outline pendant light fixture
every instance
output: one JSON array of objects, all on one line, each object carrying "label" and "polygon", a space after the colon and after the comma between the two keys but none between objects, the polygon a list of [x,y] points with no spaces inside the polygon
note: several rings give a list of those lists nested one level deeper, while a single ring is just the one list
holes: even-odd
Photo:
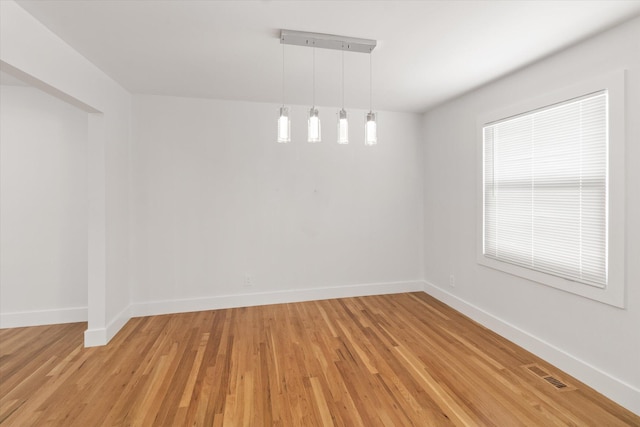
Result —
[{"label": "pendant light fixture", "polygon": [[344,107],[344,47],[343,45],[342,54],[342,107],[338,114],[338,128],[337,132],[338,138],[337,140],[338,144],[348,144],[348,124],[347,113]]},{"label": "pendant light fixture", "polygon": [[370,53],[370,111],[366,114],[365,123],[365,146],[372,146],[377,144],[377,129],[376,114],[372,110],[372,58]]},{"label": "pendant light fixture", "polygon": [[313,77],[312,100],[312,106],[309,112],[308,125],[308,142],[311,143],[321,142],[321,124],[319,116],[319,112],[315,106],[315,46],[313,49],[313,69],[312,73]]},{"label": "pendant light fixture", "polygon": [[[308,143],[321,142],[321,130],[319,114],[315,104],[315,47],[322,48],[340,50],[342,57],[341,69],[342,79],[342,106],[337,118],[337,143],[342,144],[348,144],[349,136],[347,113],[344,107],[344,52],[347,51],[371,54],[377,43],[376,40],[355,38],[335,35],[287,30],[281,30],[280,37],[280,43],[314,48],[313,57],[313,105],[309,111],[308,124]],[[377,129],[376,114],[372,110],[372,72],[370,59],[370,111],[366,114],[365,131],[365,145],[373,145],[377,144]],[[290,122],[288,109],[284,104],[284,46],[283,48],[283,103],[280,109],[280,117],[278,123],[278,142],[290,142]]]},{"label": "pendant light fixture", "polygon": [[282,105],[279,110],[277,138],[277,143],[286,143],[291,141],[291,129],[290,124],[289,109],[284,105],[285,91],[285,81],[284,72],[285,68],[284,66],[285,62],[284,53],[284,43],[282,49]]}]

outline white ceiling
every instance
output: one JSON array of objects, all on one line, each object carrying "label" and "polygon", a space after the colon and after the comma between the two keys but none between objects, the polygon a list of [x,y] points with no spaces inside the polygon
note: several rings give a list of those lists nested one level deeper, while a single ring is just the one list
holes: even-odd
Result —
[{"label": "white ceiling", "polygon": [[[50,1],[19,0],[19,4],[92,62],[131,92],[140,93],[281,103],[282,47],[278,38],[280,28],[379,40],[372,55],[373,65],[374,109],[420,112],[488,82],[634,16],[640,15],[640,0],[618,1],[335,1],[122,1],[115,0]],[[285,50],[286,104],[310,105],[312,96],[312,48],[286,45]],[[316,49],[316,105],[339,106],[341,97],[341,51]],[[347,108],[368,108],[369,56],[365,54],[347,52],[345,56],[345,104]]]}]

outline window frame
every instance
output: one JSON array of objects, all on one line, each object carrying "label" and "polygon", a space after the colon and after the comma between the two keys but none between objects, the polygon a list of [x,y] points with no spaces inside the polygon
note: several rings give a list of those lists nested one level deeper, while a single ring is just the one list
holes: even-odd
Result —
[{"label": "window frame", "polygon": [[[625,69],[569,86],[478,116],[476,128],[477,142],[477,163],[476,260],[479,265],[497,270],[590,299],[621,308],[625,307],[625,157]],[[602,288],[564,278],[490,258],[484,255],[484,149],[483,128],[489,124],[512,117],[524,114],[606,89],[608,96],[609,135],[608,148],[608,192],[607,196],[608,222],[608,284]]]}]

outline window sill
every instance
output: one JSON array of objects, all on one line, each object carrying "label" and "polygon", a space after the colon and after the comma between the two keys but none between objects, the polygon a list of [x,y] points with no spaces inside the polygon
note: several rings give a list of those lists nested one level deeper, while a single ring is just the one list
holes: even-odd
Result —
[{"label": "window sill", "polygon": [[575,281],[569,280],[564,278],[518,266],[479,255],[477,260],[478,264],[541,284],[590,299],[620,308],[624,308],[624,292],[619,292],[624,290],[623,286],[613,286],[599,287]]}]

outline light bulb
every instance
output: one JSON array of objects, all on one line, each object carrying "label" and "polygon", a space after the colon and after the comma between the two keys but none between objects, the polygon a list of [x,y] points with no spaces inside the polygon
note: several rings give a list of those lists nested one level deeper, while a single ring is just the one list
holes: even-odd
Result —
[{"label": "light bulb", "polygon": [[366,116],[365,129],[365,145],[370,146],[377,144],[377,131],[376,114],[372,112],[368,112]]},{"label": "light bulb", "polygon": [[278,120],[278,126],[277,143],[285,143],[290,142],[291,138],[290,123],[288,108],[284,106],[280,108],[280,114]]},{"label": "light bulb", "polygon": [[347,112],[343,109],[339,111],[338,130],[338,144],[348,144],[348,127]]},{"label": "light bulb", "polygon": [[309,112],[308,125],[308,142],[313,143],[321,141],[321,125],[318,110],[314,107],[312,107]]}]

